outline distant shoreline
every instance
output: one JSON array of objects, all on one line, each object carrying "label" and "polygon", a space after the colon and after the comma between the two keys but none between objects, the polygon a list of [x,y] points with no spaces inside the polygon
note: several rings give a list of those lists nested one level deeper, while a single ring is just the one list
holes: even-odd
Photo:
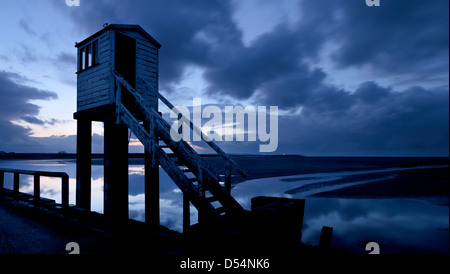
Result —
[{"label": "distant shoreline", "polygon": [[[449,156],[308,156],[297,154],[228,154],[229,156],[238,158],[245,157],[260,157],[264,158],[269,157],[280,157],[287,158],[291,157],[298,158],[296,157],[307,158],[372,158],[377,159],[375,158],[384,159],[382,158],[390,159],[394,158],[429,159],[449,159]],[[76,153],[28,153],[0,152],[0,159],[32,159],[36,160],[55,159],[76,159],[77,155]],[[129,153],[129,159],[144,159],[144,153]],[[92,153],[92,159],[98,159],[104,157],[104,153]],[[220,157],[215,154],[200,154],[200,156],[205,157]]]},{"label": "distant shoreline", "polygon": [[[254,179],[326,172],[352,171],[363,170],[372,170],[395,167],[407,167],[437,165],[449,165],[449,157],[335,157],[329,156],[315,157],[291,154],[283,155],[262,155],[248,154],[236,155],[229,155],[244,170],[248,172],[248,177],[245,178],[233,173],[232,185]],[[65,160],[76,163],[76,153],[0,153],[0,160]],[[202,156],[218,174],[224,174],[224,161],[220,156],[212,154],[203,154]],[[144,153],[129,153],[129,165],[144,165]],[[103,165],[103,154],[99,153],[92,153],[92,165]]]},{"label": "distant shoreline", "polygon": [[[382,175],[391,174],[393,178],[378,180],[373,183],[366,183],[362,185],[346,186],[339,189],[321,192],[312,196],[317,197],[361,198],[394,197],[437,197],[448,193],[449,186],[448,181],[449,157],[309,157],[298,155],[229,155],[248,175],[245,179],[233,171],[232,180],[232,186],[251,180],[266,178],[274,178],[275,183],[277,177],[338,172],[381,170],[387,169]],[[65,161],[77,164],[76,154],[63,153],[51,154],[39,153],[21,154],[0,154],[0,160],[6,161],[23,160],[28,161]],[[201,155],[217,174],[225,174],[224,160],[217,155]],[[373,174],[367,175],[345,176],[339,180],[328,182],[336,185],[367,179],[373,179]],[[144,165],[144,153],[129,153],[128,165]],[[92,154],[92,166],[103,166],[103,154]],[[413,168],[419,166],[419,170],[408,170],[390,171],[389,168]],[[440,167],[430,169],[434,165]],[[448,205],[448,198],[444,204]],[[371,178],[363,178],[367,176]]]}]

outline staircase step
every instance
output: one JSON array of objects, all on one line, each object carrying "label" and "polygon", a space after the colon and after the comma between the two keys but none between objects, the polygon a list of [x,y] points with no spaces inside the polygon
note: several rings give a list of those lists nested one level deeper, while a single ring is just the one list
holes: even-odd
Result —
[{"label": "staircase step", "polygon": [[207,200],[210,204],[211,203],[219,200],[214,196],[212,196],[207,198],[206,197],[206,202]]},{"label": "staircase step", "polygon": [[175,160],[175,164],[178,166],[186,166],[186,162],[178,160]]},{"label": "staircase step", "polygon": [[192,183],[195,182],[199,181],[198,180],[198,179],[194,177],[195,178],[188,178],[188,181]]},{"label": "staircase step", "polygon": [[[151,142],[155,135],[158,141],[156,147],[156,155],[159,159],[161,165],[170,177],[185,194],[189,194],[195,207],[200,210],[207,212],[212,215],[222,215],[226,212],[231,213],[242,209],[238,202],[231,197],[230,194],[225,192],[223,188],[223,184],[217,181],[225,180],[226,176],[218,176],[215,172],[211,171],[206,161],[200,156],[184,141],[177,143],[172,142],[169,135],[170,131],[170,124],[162,118],[155,114],[145,100],[141,99],[132,87],[124,80],[118,76],[116,77],[125,85],[132,95],[134,95],[139,108],[139,115],[148,119],[154,119],[155,124],[154,132],[149,132],[133,115],[134,107],[131,112],[123,105],[118,105],[121,120],[127,125],[146,148],[149,152],[154,149],[152,142]],[[190,178],[186,176],[199,175],[196,168],[201,165],[204,178],[202,187],[198,177]],[[168,149],[173,151],[171,154]],[[189,175],[193,171],[193,175]],[[172,147],[168,146],[169,143]]]},{"label": "staircase step", "polygon": [[226,212],[226,209],[224,207],[220,207],[215,209],[218,214],[221,214]]}]

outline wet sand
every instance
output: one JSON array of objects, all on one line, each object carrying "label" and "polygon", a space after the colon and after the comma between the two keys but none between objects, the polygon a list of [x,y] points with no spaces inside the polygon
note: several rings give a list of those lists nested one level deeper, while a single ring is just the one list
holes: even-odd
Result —
[{"label": "wet sand", "polygon": [[[237,162],[242,168],[248,172],[249,177],[244,180],[280,176],[304,174],[309,174],[323,172],[354,171],[365,170],[371,170],[396,167],[410,167],[434,165],[449,165],[449,158],[439,157],[434,158],[418,157],[407,157],[403,158],[397,157],[305,157],[297,155],[276,155],[272,156],[240,155],[235,155],[230,157]],[[216,167],[221,160],[216,157],[206,157],[207,160]]]},{"label": "wet sand", "polygon": [[[310,174],[325,172],[376,170],[395,167],[408,167],[438,165],[446,165],[446,167],[386,172],[396,177],[362,185],[346,187],[336,190],[315,194],[315,196],[349,198],[424,197],[431,199],[446,197],[448,202],[449,187],[448,158],[350,158],[328,157],[305,157],[290,155],[286,156],[233,156],[234,160],[240,164],[250,175],[244,179],[233,178],[233,184],[243,183],[247,180],[291,175]],[[83,252],[92,253],[106,253],[117,252],[131,249],[129,235],[120,246],[116,246],[115,238],[108,241],[99,236],[97,231],[84,230],[73,226],[73,222],[66,225],[57,223],[54,227],[53,222],[43,221],[31,210],[31,215],[37,218],[29,218],[30,212],[19,212],[15,209],[10,207],[10,201],[3,203],[0,199],[0,249],[0,253],[66,253],[64,248],[66,243],[70,241],[75,241],[81,244]],[[385,172],[368,175],[351,175],[337,180],[331,183],[337,184],[385,176]],[[219,169],[220,159],[212,157],[205,157],[215,168]],[[139,233],[132,237],[136,243],[143,243]],[[21,214],[26,214],[26,218],[22,218]],[[178,251],[176,244],[174,250]],[[7,228],[7,224],[13,226]],[[40,235],[35,239],[34,235]],[[17,220],[13,221],[15,215]]]},{"label": "wet sand", "polygon": [[[249,176],[244,179],[237,176],[233,178],[233,184],[241,183],[253,179],[293,175],[312,174],[326,172],[354,171],[375,170],[399,167],[404,168],[427,166],[445,166],[441,168],[430,168],[399,171],[388,171],[381,173],[354,175],[346,176],[336,181],[326,183],[331,184],[341,184],[379,178],[381,180],[358,185],[344,187],[336,190],[318,193],[312,196],[319,197],[348,198],[425,198],[436,199],[440,203],[448,205],[450,190],[448,158],[392,158],[336,157],[304,157],[293,155],[281,155],[279,156],[233,156],[233,158],[242,168],[248,172]],[[216,167],[218,159],[209,159]],[[308,187],[321,187],[321,185],[316,185]]]},{"label": "wet sand", "polygon": [[392,178],[364,184],[346,187],[340,189],[319,193],[312,196],[316,197],[351,198],[418,198],[422,199],[425,198],[434,199],[439,203],[448,206],[450,189],[449,174],[449,168],[434,168],[391,172],[397,176]]}]

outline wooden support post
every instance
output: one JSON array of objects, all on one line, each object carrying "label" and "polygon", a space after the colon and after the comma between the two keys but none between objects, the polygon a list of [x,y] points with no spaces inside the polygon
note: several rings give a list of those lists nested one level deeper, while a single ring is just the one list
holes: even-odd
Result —
[{"label": "wooden support post", "polygon": [[40,199],[40,176],[37,174],[35,174],[34,177],[34,199],[35,201],[39,201]]},{"label": "wooden support post", "polygon": [[13,191],[14,194],[19,194],[19,191],[20,173],[16,172],[14,174]]},{"label": "wooden support post", "polygon": [[76,205],[85,209],[90,210],[91,206],[91,178],[92,136],[92,122],[88,120],[82,119],[77,119],[77,155],[76,178]]},{"label": "wooden support post", "polygon": [[178,113],[178,125],[177,123],[178,129],[178,134],[180,134],[182,139],[183,137],[183,128],[182,113]]},{"label": "wooden support post", "polygon": [[122,103],[122,96],[121,87],[120,80],[119,82],[116,78],[116,90],[115,99],[116,113],[115,111],[116,119],[116,124],[120,124],[121,122],[119,115],[118,116],[119,112],[118,110],[120,105],[121,107]]},{"label": "wooden support post", "polygon": [[187,196],[187,194],[183,194],[183,232],[187,232],[189,230],[190,224],[190,202]]},{"label": "wooden support post", "polygon": [[204,180],[203,175],[203,169],[201,168],[199,168],[197,180],[198,180],[198,185],[199,193],[200,193],[202,198],[205,198],[206,196],[206,192],[205,188],[206,184],[205,185],[206,178],[206,176]]},{"label": "wooden support post", "polygon": [[[206,197],[206,188],[208,184],[207,179],[206,181],[206,176],[203,176],[203,169],[201,168],[200,167],[199,171],[197,179],[198,179],[198,190],[202,198],[205,199]],[[205,218],[204,212],[200,210],[198,210],[198,223],[202,224],[202,223],[206,221]]]},{"label": "wooden support post", "polygon": [[[159,197],[160,199],[159,190],[159,162],[154,157],[154,151],[149,151],[145,150],[145,161],[144,165],[145,171],[145,222],[152,227],[158,227],[160,224],[160,206]],[[144,124],[144,128],[149,131],[150,135],[154,137],[154,142],[157,142],[156,137],[152,128],[149,122],[145,121]]]},{"label": "wooden support post", "polygon": [[2,171],[0,171],[0,190],[4,188],[4,172]]},{"label": "wooden support post", "polygon": [[231,181],[232,165],[226,165],[225,183],[224,188],[225,186],[225,190],[230,196],[231,194]]},{"label": "wooden support post", "polygon": [[319,247],[324,248],[329,248],[330,246],[332,236],[333,228],[331,227],[323,226],[322,229],[320,237],[319,246]]},{"label": "wooden support post", "polygon": [[128,135],[128,128],[122,124],[116,124],[115,114],[113,112],[105,116],[104,127],[104,215],[111,220],[121,222],[128,220]]},{"label": "wooden support post", "polygon": [[61,177],[62,181],[61,194],[62,195],[61,199],[61,203],[63,208],[68,208],[69,206],[69,177],[67,174]]}]

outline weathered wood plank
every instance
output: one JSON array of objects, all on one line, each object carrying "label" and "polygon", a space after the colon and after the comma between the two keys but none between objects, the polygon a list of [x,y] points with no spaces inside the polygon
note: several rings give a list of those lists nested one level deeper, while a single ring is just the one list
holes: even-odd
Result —
[{"label": "weathered wood plank", "polygon": [[107,97],[103,97],[102,96],[103,100],[89,100],[78,102],[78,104],[77,105],[81,107],[87,106],[91,107],[95,105],[98,105],[109,104],[110,102]]},{"label": "weathered wood plank", "polygon": [[109,64],[106,62],[98,65],[81,72],[77,75],[77,83],[80,83],[84,81],[91,81],[95,80],[92,78],[102,76],[106,77],[110,77],[110,68]]},{"label": "weathered wood plank", "polygon": [[155,59],[156,63],[158,58],[157,59],[158,54],[158,50],[150,47],[148,46],[152,44],[146,44],[139,42],[136,45],[136,49],[139,50],[140,53],[144,54],[149,57]]},{"label": "weathered wood plank", "polygon": [[137,62],[136,65],[137,72],[138,74],[141,73],[146,75],[157,76],[158,74],[158,70],[156,67],[148,66],[148,64],[146,63],[141,62]]},{"label": "weathered wood plank", "polygon": [[108,100],[102,100],[104,101],[99,101],[94,103],[86,104],[88,105],[83,105],[77,104],[77,111],[87,110],[88,109],[97,107],[110,104],[110,101]]},{"label": "weathered wood plank", "polygon": [[101,102],[108,102],[109,104],[109,97],[107,93],[107,89],[106,89],[91,93],[86,93],[86,95],[80,96],[78,98],[77,103],[80,105],[93,104]]},{"label": "weathered wood plank", "polygon": [[156,68],[149,66],[145,63],[140,61],[137,61],[136,66],[136,70],[138,71],[142,70],[148,73],[149,74],[153,74],[157,75],[158,74],[158,70]]},{"label": "weathered wood plank", "polygon": [[[109,88],[109,81],[104,81],[101,83],[94,84],[90,85],[92,86],[86,85],[82,88],[80,88],[78,93],[78,97],[82,97],[88,94],[91,94],[102,91],[103,90],[108,90]],[[108,93],[107,91],[106,93]]]},{"label": "weathered wood plank", "polygon": [[158,70],[148,69],[145,68],[147,67],[142,67],[143,69],[138,71],[137,74],[138,75],[148,78],[149,78],[149,80],[153,82],[157,82],[157,79],[159,72]]},{"label": "weathered wood plank", "polygon": [[137,57],[141,59],[147,60],[148,62],[153,63],[156,67],[158,63],[158,55],[154,54],[155,53],[150,52],[143,48],[137,48],[136,53]]},{"label": "weathered wood plank", "polygon": [[108,77],[104,77],[100,78],[96,81],[85,81],[78,84],[78,94],[80,94],[86,91],[87,90],[89,90],[100,87],[109,87],[109,81]]}]

